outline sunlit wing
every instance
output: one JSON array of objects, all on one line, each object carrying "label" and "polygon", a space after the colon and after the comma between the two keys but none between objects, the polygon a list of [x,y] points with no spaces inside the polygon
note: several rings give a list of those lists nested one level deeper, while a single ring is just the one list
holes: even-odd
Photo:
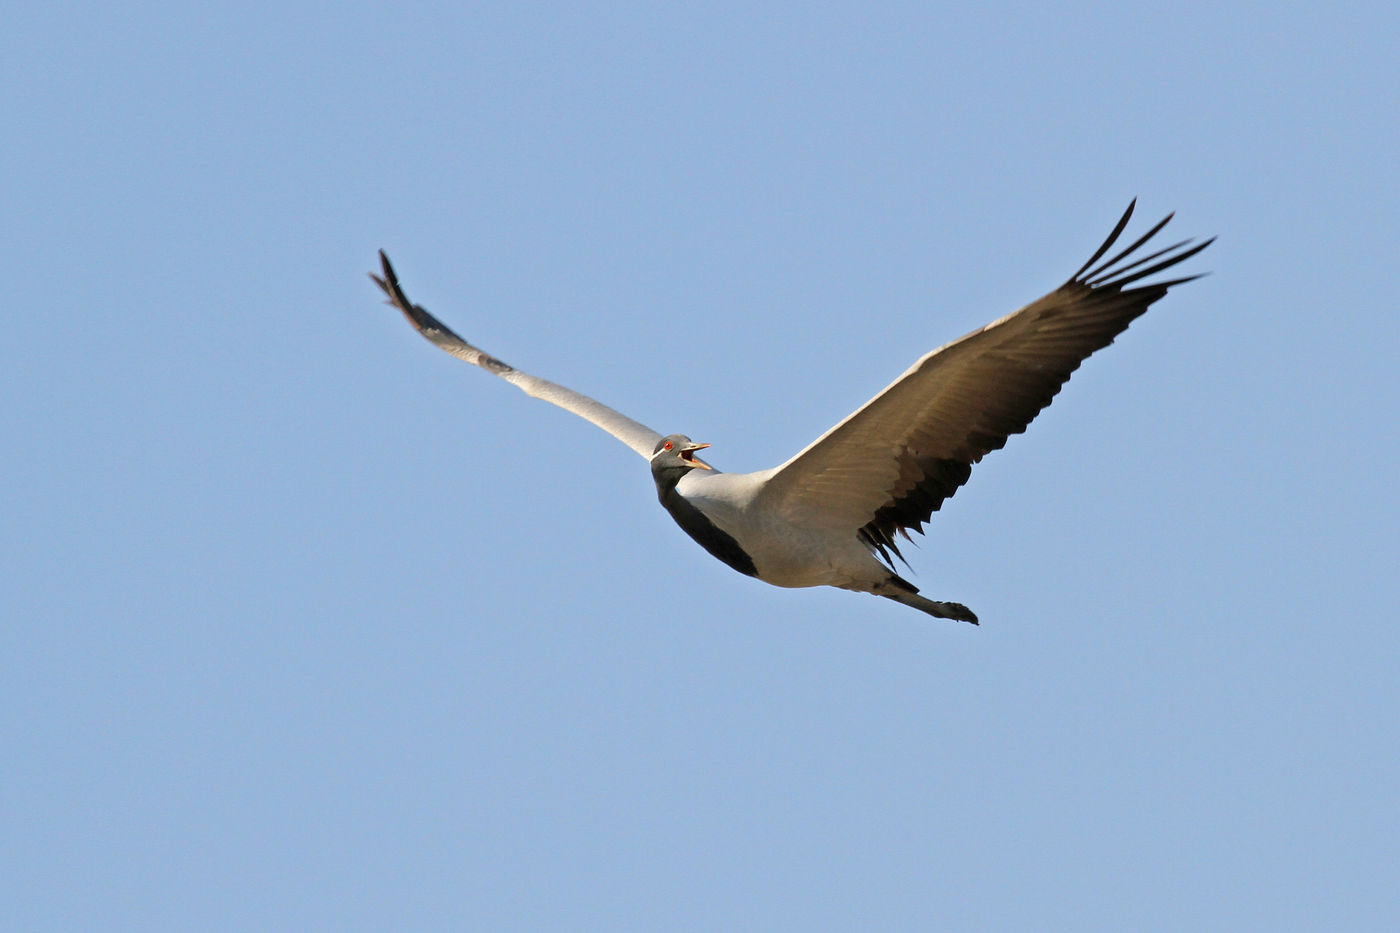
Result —
[{"label": "sunlit wing", "polygon": [[899,553],[894,536],[917,530],[969,477],[972,466],[1029,425],[1086,357],[1106,346],[1173,286],[1199,276],[1125,287],[1195,255],[1211,243],[1183,241],[1137,258],[1133,255],[1168,223],[1170,215],[1118,254],[1095,266],[1123,232],[1134,209],[1131,204],[1107,240],[1080,270],[1058,289],[1017,311],[924,356],[884,391],[776,470],[758,497],[764,506],[792,518],[857,532],[888,562]]},{"label": "sunlit wing", "polygon": [[560,407],[592,423],[624,443],[644,458],[649,459],[662,435],[589,397],[547,380],[522,372],[468,343],[423,308],[408,300],[386,255],[380,250],[383,276],[370,276],[388,296],[388,303],[400,310],[419,333],[450,355],[488,370],[516,386],[529,395]]}]

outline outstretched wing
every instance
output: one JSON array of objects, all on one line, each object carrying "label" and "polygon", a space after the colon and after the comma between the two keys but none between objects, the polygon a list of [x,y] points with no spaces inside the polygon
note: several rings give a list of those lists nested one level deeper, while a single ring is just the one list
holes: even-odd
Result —
[{"label": "outstretched wing", "polygon": [[408,300],[385,253],[380,250],[383,276],[369,275],[388,296],[388,303],[400,310],[419,333],[450,355],[486,369],[513,384],[530,396],[544,400],[582,417],[612,435],[648,460],[661,438],[660,434],[585,395],[518,370],[468,343],[423,308]]},{"label": "outstretched wing", "polygon": [[1130,284],[1167,269],[1203,250],[1212,240],[1192,246],[1189,240],[1128,260],[1172,219],[1170,215],[1114,257],[1094,266],[1119,238],[1133,213],[1134,200],[1101,248],[1064,285],[1033,303],[923,357],[889,387],[776,470],[759,495],[764,505],[791,519],[833,530],[856,532],[892,566],[890,554],[900,556],[893,536],[918,530],[969,477],[972,466],[1029,425],[1086,357],[1106,346],[1171,288],[1198,275],[1127,288]]}]

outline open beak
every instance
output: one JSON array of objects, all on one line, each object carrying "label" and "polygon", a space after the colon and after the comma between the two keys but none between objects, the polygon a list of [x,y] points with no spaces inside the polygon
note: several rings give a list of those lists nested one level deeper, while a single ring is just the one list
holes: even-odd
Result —
[{"label": "open beak", "polygon": [[711,447],[707,442],[706,444],[697,444],[685,447],[680,452],[680,457],[687,462],[704,469],[709,470],[715,469],[698,458],[694,456],[695,451]]}]

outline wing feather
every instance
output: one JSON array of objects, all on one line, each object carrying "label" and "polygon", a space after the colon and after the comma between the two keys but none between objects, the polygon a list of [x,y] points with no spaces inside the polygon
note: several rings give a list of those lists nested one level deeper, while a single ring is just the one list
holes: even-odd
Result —
[{"label": "wing feather", "polygon": [[1165,226],[1171,215],[1110,259],[1096,266],[1122,233],[1132,215],[1135,201],[1092,257],[1062,286],[1031,304],[924,356],[885,390],[774,471],[759,496],[762,504],[797,522],[814,523],[834,531],[852,530],[893,567],[891,554],[902,559],[894,538],[917,530],[968,480],[973,465],[1025,428],[1050,402],[1085,358],[1107,345],[1172,287],[1196,276],[1128,288],[1124,286],[1178,264],[1211,244],[1184,241],[1121,265]]},{"label": "wing feather", "polygon": [[421,335],[450,355],[486,369],[513,384],[530,396],[544,400],[587,420],[621,441],[643,457],[649,459],[662,435],[585,395],[544,379],[520,371],[467,342],[419,305],[412,303],[404,293],[388,257],[380,250],[383,277],[371,274],[371,278],[388,296],[387,303],[397,308]]}]

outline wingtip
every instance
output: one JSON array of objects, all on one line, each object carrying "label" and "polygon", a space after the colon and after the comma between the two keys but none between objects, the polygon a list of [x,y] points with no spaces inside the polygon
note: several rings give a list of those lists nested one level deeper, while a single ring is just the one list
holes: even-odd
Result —
[{"label": "wingtip", "polygon": [[369,273],[369,278],[389,297],[387,303],[408,314],[408,301],[402,290],[395,271],[385,251],[381,247],[378,251],[381,264],[382,275],[377,275],[373,272]]},{"label": "wingtip", "polygon": [[378,251],[383,277],[386,281],[396,281],[397,277],[385,250],[381,248]]},{"label": "wingtip", "polygon": [[1107,238],[1088,260],[1069,278],[1068,283],[1074,283],[1093,266],[1112,246],[1117,240],[1130,221],[1138,199],[1134,197],[1128,207]]}]

